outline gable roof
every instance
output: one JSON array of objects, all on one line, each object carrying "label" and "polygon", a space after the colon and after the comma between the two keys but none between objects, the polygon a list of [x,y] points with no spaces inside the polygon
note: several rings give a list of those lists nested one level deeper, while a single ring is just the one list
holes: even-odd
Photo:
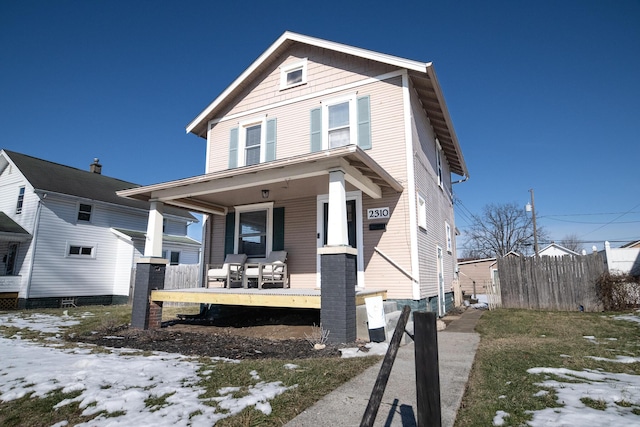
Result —
[{"label": "gable roof", "polygon": [[187,133],[193,133],[206,139],[207,123],[220,112],[226,103],[232,99],[248,86],[250,82],[281,56],[290,47],[296,43],[305,44],[383,63],[407,70],[425,112],[429,118],[436,136],[449,163],[452,172],[462,176],[468,176],[467,168],[453,126],[449,113],[431,62],[425,63],[312,37],[286,31],[264,52],[228,87],[191,122],[186,127]]},{"label": "gable roof", "polygon": [[636,241],[629,242],[619,247],[622,248],[640,248],[640,240],[636,240]]},{"label": "gable roof", "polygon": [[554,242],[553,242],[542,249],[538,251],[538,255],[541,256],[545,256],[544,252],[550,251],[554,249],[569,255],[579,255],[578,253],[565,247]]},{"label": "gable roof", "polygon": [[[117,195],[116,191],[139,187],[139,185],[103,175],[59,164],[12,151],[4,149],[2,150],[36,190],[67,195],[145,210],[149,210],[149,204],[142,201],[122,198]],[[165,212],[172,215],[187,218],[192,221],[197,220],[187,211],[179,208],[167,207]]]}]

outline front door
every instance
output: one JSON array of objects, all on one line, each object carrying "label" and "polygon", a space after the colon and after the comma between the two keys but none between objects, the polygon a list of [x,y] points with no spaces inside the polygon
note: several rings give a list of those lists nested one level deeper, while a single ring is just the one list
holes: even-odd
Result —
[{"label": "front door", "polygon": [[[358,286],[362,287],[364,283],[363,277],[362,246],[362,223],[361,192],[347,192],[346,197],[347,225],[348,243],[351,247],[356,248],[358,252],[356,263],[356,274]],[[327,243],[327,231],[329,226],[328,221],[328,195],[318,196],[318,208],[317,247],[324,247]],[[317,265],[317,284],[320,288],[320,256],[318,256]]]}]

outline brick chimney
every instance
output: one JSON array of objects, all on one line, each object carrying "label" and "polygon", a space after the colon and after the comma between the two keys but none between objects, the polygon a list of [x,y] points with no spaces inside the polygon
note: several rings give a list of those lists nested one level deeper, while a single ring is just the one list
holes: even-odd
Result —
[{"label": "brick chimney", "polygon": [[99,163],[99,159],[98,158],[94,158],[94,162],[90,165],[90,167],[89,171],[93,173],[101,174],[102,165]]}]

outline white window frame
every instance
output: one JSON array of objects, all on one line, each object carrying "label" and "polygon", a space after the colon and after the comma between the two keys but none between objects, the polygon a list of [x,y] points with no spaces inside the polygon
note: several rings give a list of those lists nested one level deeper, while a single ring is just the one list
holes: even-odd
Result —
[{"label": "white window frame", "polygon": [[238,166],[247,166],[246,161],[246,137],[247,129],[254,126],[259,125],[261,126],[260,139],[260,155],[259,164],[265,162],[266,156],[266,116],[261,117],[243,121],[239,123],[238,148]]},{"label": "white window frame", "polygon": [[435,140],[436,144],[436,163],[437,171],[436,169],[437,177],[437,182],[441,189],[444,189],[443,179],[442,160],[442,149],[438,139]]},{"label": "white window frame", "polygon": [[[168,262],[169,260],[169,265],[180,265],[181,251],[167,250],[163,250],[162,253],[162,258],[167,260]],[[174,254],[178,254],[178,261],[177,263],[173,263],[171,259],[172,255]]]},{"label": "white window frame", "polygon": [[322,102],[322,146],[323,150],[329,149],[329,107],[347,102],[349,103],[349,145],[357,145],[357,116],[356,93],[332,99]]},{"label": "white window frame", "polygon": [[[94,205],[89,203],[85,203],[79,202],[77,206],[76,221],[78,222],[87,223],[91,223],[93,222],[94,210]],[[89,218],[88,220],[79,218],[81,213],[89,213]],[[84,206],[88,206],[91,208],[89,212],[85,211],[81,211],[81,208],[84,204]]]},{"label": "white window frame", "polygon": [[[84,244],[72,242],[67,242],[65,250],[65,258],[90,259],[95,259],[97,250],[97,244]],[[80,254],[71,254],[71,248],[73,247],[80,248]],[[84,249],[90,249],[91,253],[89,254],[84,254],[82,253]]]},{"label": "white window frame", "polygon": [[240,214],[244,212],[261,211],[267,211],[267,224],[265,257],[269,256],[272,250],[273,234],[273,202],[266,202],[264,203],[254,204],[250,205],[234,206],[235,214],[234,246],[234,253],[238,254],[238,245],[240,226]]},{"label": "white window frame", "polygon": [[23,210],[24,202],[24,198],[26,190],[26,186],[20,186],[18,192],[18,196],[16,206],[16,214],[21,214]]},{"label": "white window frame", "polygon": [[452,237],[451,228],[450,224],[446,221],[445,222],[445,228],[446,244],[446,248],[447,252],[451,254],[452,252]]},{"label": "white window frame", "polygon": [[427,209],[426,200],[420,193],[416,193],[417,199],[417,211],[418,227],[426,231],[427,229]]},{"label": "white window frame", "polygon": [[[294,62],[290,64],[285,65],[280,68],[280,90],[284,90],[306,84],[307,82],[307,58],[303,58],[302,60]],[[287,78],[290,72],[301,70],[301,81],[289,84],[287,82]]]}]

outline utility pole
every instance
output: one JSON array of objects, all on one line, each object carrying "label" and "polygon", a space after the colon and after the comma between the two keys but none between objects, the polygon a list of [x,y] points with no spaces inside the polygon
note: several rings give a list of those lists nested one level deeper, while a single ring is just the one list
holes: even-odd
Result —
[{"label": "utility pole", "polygon": [[535,257],[538,257],[538,252],[539,252],[537,236],[536,217],[535,211],[534,194],[534,190],[530,188],[531,200],[531,205],[532,217],[533,229],[534,245],[534,249]]}]

